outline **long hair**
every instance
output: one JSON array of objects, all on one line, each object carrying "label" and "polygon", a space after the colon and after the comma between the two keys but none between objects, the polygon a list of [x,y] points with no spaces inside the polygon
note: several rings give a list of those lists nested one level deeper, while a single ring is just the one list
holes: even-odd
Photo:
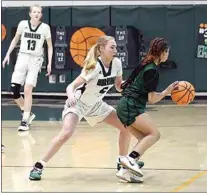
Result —
[{"label": "long hair", "polygon": [[87,55],[84,61],[84,68],[86,72],[87,72],[95,68],[97,61],[97,60],[101,53],[100,48],[101,46],[105,47],[108,41],[113,40],[114,40],[114,37],[110,36],[101,36],[97,41],[95,45],[93,45],[87,54]]},{"label": "long hair", "polygon": [[152,63],[154,60],[158,59],[158,63],[160,63],[160,56],[163,52],[168,50],[169,47],[167,42],[162,38],[155,38],[155,39],[151,41],[148,53],[146,55],[142,61],[141,61],[140,65],[138,65],[127,79],[121,86],[122,89],[124,89],[128,87],[134,80],[139,73],[144,67],[146,65]]}]

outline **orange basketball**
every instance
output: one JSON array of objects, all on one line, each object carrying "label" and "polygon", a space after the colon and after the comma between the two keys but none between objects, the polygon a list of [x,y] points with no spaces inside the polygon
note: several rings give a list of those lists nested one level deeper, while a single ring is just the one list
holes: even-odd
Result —
[{"label": "orange basketball", "polygon": [[83,66],[83,63],[88,51],[89,51],[91,47],[95,44],[99,37],[105,35],[105,33],[99,29],[98,28],[90,27],[83,27],[75,32],[72,36],[70,42],[70,52],[74,62],[81,66]]},{"label": "orange basketball", "polygon": [[1,36],[1,41],[3,41],[5,39],[6,35],[6,28],[2,23],[1,25],[1,34],[2,38]]},{"label": "orange basketball", "polygon": [[194,86],[190,83],[186,81],[179,81],[178,86],[178,88],[174,89],[171,94],[171,97],[173,101],[179,105],[183,105],[191,103],[194,99],[195,95],[195,90]]}]

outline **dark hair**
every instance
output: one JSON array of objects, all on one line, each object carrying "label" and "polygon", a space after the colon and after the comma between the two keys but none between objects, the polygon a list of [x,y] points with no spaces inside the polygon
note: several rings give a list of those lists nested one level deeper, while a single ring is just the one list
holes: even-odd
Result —
[{"label": "dark hair", "polygon": [[160,57],[161,53],[168,50],[169,48],[168,43],[162,38],[156,38],[151,41],[148,53],[146,55],[139,65],[135,68],[131,74],[127,79],[121,86],[122,89],[124,89],[128,87],[134,80],[139,73],[144,67],[146,65],[152,63],[155,59],[159,59],[159,64],[160,62]]}]

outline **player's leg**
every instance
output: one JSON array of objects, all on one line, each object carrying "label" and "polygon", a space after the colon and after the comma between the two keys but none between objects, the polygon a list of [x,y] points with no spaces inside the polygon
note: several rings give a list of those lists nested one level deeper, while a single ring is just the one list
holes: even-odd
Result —
[{"label": "player's leg", "polygon": [[[104,122],[120,130],[119,139],[119,154],[120,156],[124,156],[128,154],[128,152],[131,136],[131,132],[134,131],[134,128],[130,128],[130,129],[124,127],[124,126],[119,119],[115,110],[114,108],[110,113],[103,121]],[[134,136],[140,141],[143,137],[143,134],[141,132],[137,132],[137,130]]]},{"label": "player's leg", "polygon": [[133,149],[133,151],[127,156],[121,158],[120,160],[122,165],[133,172],[135,174],[139,176],[143,176],[143,174],[138,171],[134,166],[136,165],[136,161],[145,151],[159,140],[160,136],[160,134],[156,126],[150,118],[148,114],[144,113],[137,116],[135,121],[131,126],[136,129],[134,131],[136,134],[136,130],[139,132],[142,132],[144,135],[144,137],[137,143]]},{"label": "player's leg", "polygon": [[18,129],[20,131],[26,131],[28,130],[31,123],[35,117],[35,116],[32,112],[31,114],[32,98],[33,85],[25,84],[24,89],[24,110],[21,123]]},{"label": "player's leg", "polygon": [[22,120],[20,126],[18,130],[20,131],[24,131],[28,130],[30,125],[34,119],[35,117],[35,116],[32,112],[31,114],[32,102],[32,96],[33,88],[36,87],[37,82],[38,74],[42,65],[43,59],[42,57],[32,56],[31,57],[30,55],[29,60],[28,70],[25,82],[24,91],[24,110]]},{"label": "player's leg", "polygon": [[[145,136],[144,135],[143,133],[138,131],[134,128],[131,126],[132,127],[127,127],[127,131],[131,131],[129,132],[132,133],[135,138],[138,139],[138,142],[142,140],[141,139]],[[107,123],[117,128],[119,128],[123,125],[118,119],[118,123],[117,124],[116,119],[112,119],[112,122],[111,123]],[[121,167],[120,158],[122,156],[119,156],[118,160],[117,161],[117,169],[118,171]],[[140,160],[137,160],[137,165],[138,163],[140,169],[141,168],[144,166],[144,162]],[[122,143],[123,139],[122,138],[123,133],[120,132],[119,135],[119,143]],[[114,112],[113,110],[112,114]],[[114,115],[117,116],[117,114]],[[120,150],[120,145],[119,148]],[[122,154],[118,154],[120,155],[121,155]],[[121,125],[119,124],[121,123]]]},{"label": "player's leg", "polygon": [[20,93],[21,86],[24,84],[27,72],[28,59],[28,55],[26,54],[19,53],[17,59],[15,66],[14,71],[12,74],[11,83],[11,92],[14,100],[17,104],[21,110],[22,112],[24,108],[24,100]]},{"label": "player's leg", "polygon": [[145,151],[157,142],[160,138],[160,133],[157,128],[156,124],[155,124],[147,113],[144,113],[136,117],[136,121],[132,124],[133,128],[137,129],[139,133],[141,131],[145,135],[143,139],[138,143],[135,145],[134,150],[138,152],[139,152],[140,156],[144,154]]},{"label": "player's leg", "polygon": [[66,141],[67,142],[74,132],[77,124],[82,118],[82,113],[79,106],[77,105],[73,108],[68,108],[66,104],[64,109],[62,117],[63,117],[63,125],[61,130],[58,135],[54,137],[48,149],[39,161],[35,163],[34,167],[33,168],[30,173],[29,179],[32,180],[41,180],[41,176],[42,174],[43,168],[46,164],[59,150],[63,145]]},{"label": "player's leg", "polygon": [[[128,154],[128,150],[130,141],[131,135],[128,130],[128,129],[125,128],[118,118],[115,110],[113,107],[104,102],[100,102],[95,105],[94,106],[91,111],[92,113],[90,114],[89,112],[89,116],[85,116],[85,118],[90,125],[93,126],[100,122],[104,122],[120,130],[119,139],[119,154],[120,154],[117,160],[117,168],[120,169],[120,167],[119,158]],[[144,163],[142,162],[140,162],[140,166],[143,167]],[[141,134],[138,138],[142,137],[142,135]],[[118,176],[116,176],[120,178],[122,177]]]},{"label": "player's leg", "polygon": [[[119,156],[117,162],[117,171],[116,175],[118,178],[128,182],[135,183],[142,183],[143,181],[143,179],[135,175],[126,169],[127,168],[121,167],[120,161],[121,157],[125,157],[128,153],[128,151],[131,135],[130,130],[138,140],[139,142],[144,137],[143,133],[139,132],[139,131],[134,132],[134,128],[133,127],[129,128],[125,128],[118,118],[118,117],[115,110],[113,110],[103,121],[108,124],[120,130],[119,137]],[[139,160],[137,160],[137,165],[138,163],[139,168],[141,168],[144,166],[144,162]]]},{"label": "player's leg", "polygon": [[[19,107],[22,113],[24,109],[24,100],[20,93],[21,88],[21,84],[15,83],[14,84],[15,80],[12,80],[11,86],[11,90],[12,96],[14,100]],[[13,75],[15,73],[14,71]]]}]

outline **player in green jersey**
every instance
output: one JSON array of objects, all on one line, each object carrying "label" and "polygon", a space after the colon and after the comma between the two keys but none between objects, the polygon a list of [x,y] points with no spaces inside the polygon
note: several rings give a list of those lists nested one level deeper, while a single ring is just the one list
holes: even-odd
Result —
[{"label": "player in green jersey", "polygon": [[162,99],[172,91],[177,85],[178,81],[175,82],[169,85],[166,89],[161,92],[156,92],[157,87],[159,79],[159,72],[158,67],[161,62],[165,62],[167,60],[169,53],[169,46],[167,42],[162,38],[157,38],[151,41],[149,50],[146,56],[142,61],[140,65],[135,68],[135,69],[125,82],[122,85],[122,97],[119,101],[117,107],[117,114],[122,123],[134,134],[138,135],[143,137],[137,143],[134,147],[132,152],[128,156],[124,156],[119,159],[123,167],[128,169],[138,176],[142,177],[143,173],[137,165],[136,160],[149,148],[158,141],[160,137],[160,133],[157,128],[155,124],[151,119],[145,111],[147,101],[152,104],[156,103]]}]

